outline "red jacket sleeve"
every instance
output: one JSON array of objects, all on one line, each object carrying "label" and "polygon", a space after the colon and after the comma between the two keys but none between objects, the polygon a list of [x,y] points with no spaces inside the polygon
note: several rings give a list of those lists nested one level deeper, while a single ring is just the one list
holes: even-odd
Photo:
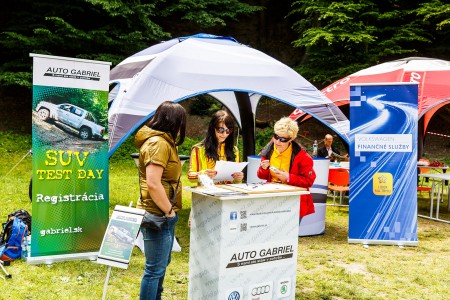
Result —
[{"label": "red jacket sleeve", "polygon": [[[265,180],[267,180],[269,183],[271,178],[270,174],[270,170],[268,169],[265,170],[260,167],[259,167],[257,171],[257,174],[258,178]],[[261,156],[261,161],[266,160],[268,159],[263,156]]]},{"label": "red jacket sleeve", "polygon": [[301,150],[294,159],[292,168],[291,169],[289,179],[289,184],[292,185],[305,188],[310,188],[313,184],[316,178],[316,175],[313,168],[313,160],[305,150]]}]

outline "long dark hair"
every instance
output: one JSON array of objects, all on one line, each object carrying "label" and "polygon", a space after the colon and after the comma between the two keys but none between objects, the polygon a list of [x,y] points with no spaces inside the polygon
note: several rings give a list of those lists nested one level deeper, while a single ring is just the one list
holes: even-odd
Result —
[{"label": "long dark hair", "polygon": [[218,147],[218,142],[215,131],[221,122],[225,124],[228,129],[233,130],[224,141],[225,145],[225,154],[227,161],[235,161],[234,144],[234,120],[227,112],[223,110],[218,110],[212,117],[210,121],[206,137],[204,141],[206,155],[208,159],[212,159],[215,161],[219,160]]},{"label": "long dark hair", "polygon": [[158,106],[155,113],[151,119],[147,122],[147,126],[153,129],[160,131],[165,132],[170,134],[177,145],[181,145],[184,141],[185,137],[186,123],[187,116],[185,110],[180,104],[168,101],[165,101]]}]

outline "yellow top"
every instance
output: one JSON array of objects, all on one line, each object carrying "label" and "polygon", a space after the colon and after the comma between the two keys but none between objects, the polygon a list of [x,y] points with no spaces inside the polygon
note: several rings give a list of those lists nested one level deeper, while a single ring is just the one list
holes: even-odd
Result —
[{"label": "yellow top", "polygon": [[[219,160],[224,161],[226,161],[227,160],[225,154],[225,145],[226,144],[222,143],[220,149],[219,154],[218,152]],[[211,170],[215,169],[215,164],[216,162],[212,159],[207,159],[207,169],[211,169]]]},{"label": "yellow top", "polygon": [[[189,164],[190,164],[188,172],[188,179],[194,182],[198,182],[198,172],[202,172],[207,169],[215,170],[215,161],[206,157],[206,151],[205,147],[203,143],[200,143],[193,146],[192,149]],[[225,144],[222,144],[219,155],[219,160],[227,161],[225,154]],[[234,146],[235,161],[238,162],[240,161],[238,147]]]},{"label": "yellow top", "polygon": [[[290,144],[286,150],[281,153],[277,150],[276,146],[274,146],[273,154],[272,155],[270,159],[270,166],[273,166],[277,168],[282,171],[286,171],[289,172],[290,163],[292,154],[292,144]],[[280,182],[280,181],[276,176],[272,170],[271,169],[272,182]]]}]

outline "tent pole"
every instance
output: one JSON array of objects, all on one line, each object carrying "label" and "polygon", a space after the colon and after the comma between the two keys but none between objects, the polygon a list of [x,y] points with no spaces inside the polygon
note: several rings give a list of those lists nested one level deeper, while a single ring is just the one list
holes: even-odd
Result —
[{"label": "tent pole", "polygon": [[243,140],[243,154],[242,161],[247,161],[247,157],[255,154],[255,123],[250,100],[249,94],[245,92],[235,92],[235,96],[238,104],[242,127],[241,132]]},{"label": "tent pole", "polygon": [[424,152],[424,142],[425,138],[424,125],[424,117],[422,116],[418,121],[418,137],[417,141],[418,145],[417,152],[418,157],[417,160],[419,160],[419,158],[423,156]]}]

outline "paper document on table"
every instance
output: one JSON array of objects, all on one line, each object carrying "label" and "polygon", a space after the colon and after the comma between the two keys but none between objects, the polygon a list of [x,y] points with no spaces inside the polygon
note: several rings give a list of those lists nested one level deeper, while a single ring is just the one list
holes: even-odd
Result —
[{"label": "paper document on table", "polygon": [[307,190],[304,188],[302,188],[285,184],[277,183],[252,183],[248,184],[245,183],[241,184],[227,184],[226,186],[244,190],[251,192],[288,192],[302,190]]},{"label": "paper document on table", "polygon": [[241,162],[221,161],[216,161],[215,168],[216,172],[217,170],[217,175],[214,177],[214,181],[232,181],[233,179],[232,174],[236,172],[241,172],[245,167],[248,163],[249,162]]}]

